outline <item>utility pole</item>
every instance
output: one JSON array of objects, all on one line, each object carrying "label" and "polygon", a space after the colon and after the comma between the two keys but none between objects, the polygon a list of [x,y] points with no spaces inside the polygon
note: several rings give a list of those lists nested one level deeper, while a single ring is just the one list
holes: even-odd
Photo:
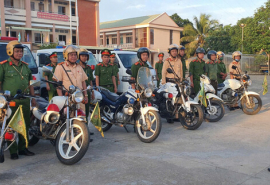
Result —
[{"label": "utility pole", "polygon": [[242,50],[241,50],[243,54],[243,41],[244,37],[243,32],[244,28],[246,25],[247,24],[243,24],[243,23],[239,25],[242,29]]}]

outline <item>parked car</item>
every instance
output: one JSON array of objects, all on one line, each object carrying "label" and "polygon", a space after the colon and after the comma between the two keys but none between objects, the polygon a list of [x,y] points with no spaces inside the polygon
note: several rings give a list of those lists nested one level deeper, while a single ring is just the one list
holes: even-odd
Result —
[{"label": "parked car", "polygon": [[[49,54],[50,56],[53,52],[57,52],[58,62],[59,63],[63,62],[64,61],[63,54],[64,48],[57,48],[53,49],[47,49],[37,50],[36,57],[36,64],[38,67],[38,72],[40,79],[44,79],[42,67],[45,66],[50,63]],[[89,59],[87,63],[92,69],[94,74],[95,65],[98,63],[92,52],[89,51]],[[45,98],[49,95],[47,95],[46,84],[43,82],[41,82],[40,89],[41,96]]]}]

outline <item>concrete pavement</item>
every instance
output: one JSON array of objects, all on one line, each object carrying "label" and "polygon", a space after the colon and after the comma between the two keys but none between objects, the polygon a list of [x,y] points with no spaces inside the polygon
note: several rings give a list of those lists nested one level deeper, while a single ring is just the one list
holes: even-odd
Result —
[{"label": "concrete pavement", "polygon": [[[29,149],[37,154],[32,157],[28,157],[20,156],[19,160],[13,161],[9,159],[9,153],[6,151],[6,159],[5,163],[0,164],[0,184],[46,184],[50,185],[67,184],[81,185],[88,184],[94,185],[105,184],[111,185],[170,184],[239,184],[270,184],[270,174],[267,170],[270,165],[270,124],[269,120],[270,108],[270,91],[267,95],[261,96],[263,101],[263,109],[256,115],[250,116],[245,114],[240,110],[230,111],[226,108],[226,113],[223,119],[216,123],[203,122],[200,128],[194,131],[185,130],[179,123],[169,124],[163,119],[163,127],[160,135],[155,142],[147,144],[142,142],[138,139],[131,126],[128,127],[131,133],[128,133],[122,128],[114,126],[108,132],[104,133],[105,138],[102,138],[99,133],[91,125],[91,129],[95,134],[92,138],[95,140],[90,144],[89,149],[84,158],[78,163],[72,166],[67,166],[60,163],[56,156],[54,147],[47,141],[41,141],[35,146]],[[259,93],[264,76],[255,75],[251,77],[253,83],[250,89]],[[270,84],[270,79],[268,76],[268,81]]]}]

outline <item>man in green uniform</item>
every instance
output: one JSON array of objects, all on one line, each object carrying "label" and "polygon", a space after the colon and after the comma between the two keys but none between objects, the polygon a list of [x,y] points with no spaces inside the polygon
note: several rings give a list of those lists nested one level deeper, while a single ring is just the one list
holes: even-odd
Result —
[{"label": "man in green uniform", "polygon": [[206,63],[205,68],[205,72],[208,77],[209,77],[211,85],[214,87],[215,91],[216,94],[217,92],[217,87],[218,83],[217,82],[218,66],[216,59],[216,55],[217,55],[216,51],[212,50],[210,50],[207,54],[207,58],[210,60]]},{"label": "man in green uniform", "polygon": [[[148,60],[150,55],[150,51],[149,49],[145,47],[141,47],[137,52],[137,56],[139,59],[139,61],[135,63],[131,66],[131,70],[132,74],[131,75],[132,79],[136,81],[137,77],[138,71],[140,68],[141,67],[149,67],[147,63]],[[135,89],[136,87],[134,83],[130,85],[133,87],[131,88]]]},{"label": "man in green uniform", "polygon": [[191,61],[189,66],[190,78],[191,84],[190,84],[194,89],[195,94],[197,94],[199,92],[200,88],[200,76],[205,73],[205,61],[203,60],[205,52],[205,50],[204,49],[199,47],[199,48],[196,49],[196,53],[197,57],[195,60]]},{"label": "man in green uniform", "polygon": [[115,55],[117,54],[113,53],[110,55],[110,64],[112,64],[114,68],[115,74],[117,74],[115,77],[117,88],[118,86],[119,84],[120,86],[119,73],[118,63],[115,62],[115,58],[116,56]]},{"label": "man in green uniform", "polygon": [[163,54],[162,52],[158,54],[159,61],[157,63],[156,61],[155,68],[157,79],[157,84],[158,88],[160,86],[160,82],[162,78],[162,70],[163,64],[164,52]]},{"label": "man in green uniform", "polygon": [[[58,53],[54,52],[49,56],[50,58],[51,63],[46,66],[48,66],[53,68],[53,73],[49,72],[45,72],[43,73],[45,80],[49,81],[53,81],[52,76],[53,78],[53,74],[57,65],[58,60],[57,58],[57,54]],[[53,98],[51,97],[57,96],[57,92],[56,88],[53,84],[47,83],[46,84],[46,88],[48,92],[49,97],[49,101]]]},{"label": "man in green uniform", "polygon": [[117,93],[117,89],[115,77],[117,75],[112,64],[109,64],[110,57],[111,53],[108,49],[105,49],[101,51],[102,58],[102,62],[98,64],[97,65],[95,70],[96,82],[96,86],[100,86],[105,88],[112,92]]},{"label": "man in green uniform", "polygon": [[185,58],[184,59],[185,55],[185,47],[182,45],[180,45],[179,48],[179,55],[178,56],[181,60],[182,64],[182,68],[183,72],[182,71],[183,76],[183,79],[185,79],[185,74],[187,70]]},{"label": "man in green uniform", "polygon": [[217,78],[218,84],[219,84],[224,82],[227,76],[226,67],[223,61],[225,55],[222,51],[218,51],[217,53],[218,65],[218,80]]},{"label": "man in green uniform", "polygon": [[[32,76],[31,71],[28,67],[28,64],[20,60],[23,56],[23,50],[24,46],[20,42],[16,41],[12,41],[7,44],[6,50],[10,58],[0,63],[0,90],[4,91],[7,90],[11,92],[11,96],[16,95],[18,89],[19,89],[27,93],[30,93],[34,97],[34,88],[30,84],[30,80],[32,80]],[[31,156],[35,154],[29,151],[26,147],[26,142],[23,136],[19,134],[19,140],[18,145],[16,142],[9,148],[12,160],[18,159],[18,154],[21,155]],[[28,138],[28,132],[30,124],[30,99],[26,98],[21,100],[13,100],[17,103],[15,107],[10,107],[12,111],[12,114],[10,118],[7,122],[8,123],[20,105],[24,106],[23,107],[23,113],[25,121],[26,126],[27,140]],[[36,105],[35,99],[31,99],[32,106]]]}]

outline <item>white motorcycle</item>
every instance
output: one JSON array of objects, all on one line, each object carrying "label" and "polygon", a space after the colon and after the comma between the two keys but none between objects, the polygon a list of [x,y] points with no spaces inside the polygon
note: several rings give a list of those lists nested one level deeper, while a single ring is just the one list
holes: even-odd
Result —
[{"label": "white motorcycle", "polygon": [[[82,102],[84,97],[82,91],[72,85],[71,85],[67,91],[70,96],[57,96],[53,97],[51,101],[48,102],[40,97],[36,99],[37,105],[36,107],[32,107],[32,113],[31,124],[29,130],[29,145],[32,146],[36,144],[40,139],[50,140],[56,146],[55,149],[58,159],[63,163],[67,165],[71,165],[76,163],[82,159],[88,149],[90,137],[89,131],[86,122],[85,114],[79,107],[79,103]],[[53,82],[44,80],[44,81],[55,85],[58,87],[63,87],[61,82]],[[43,66],[43,71],[52,72],[52,68],[47,66]],[[92,88],[88,85],[87,89],[89,90]],[[21,97],[27,97],[22,94]],[[31,98],[37,98],[35,97],[27,96]]]},{"label": "white motorcycle", "polygon": [[218,96],[224,101],[226,105],[231,106],[232,106],[240,102],[241,102],[241,107],[244,113],[249,115],[253,115],[258,113],[260,110],[262,106],[262,101],[259,94],[255,92],[249,91],[248,92],[248,88],[252,83],[252,82],[248,74],[246,73],[243,75],[241,75],[237,67],[236,66],[232,66],[232,68],[238,71],[238,74],[234,74],[234,76],[238,76],[240,80],[234,79],[228,79],[224,81],[221,87],[219,83],[218,92]]},{"label": "white motorcycle", "polygon": [[[205,120],[211,122],[216,122],[223,118],[223,117],[225,113],[225,109],[224,104],[222,99],[216,95],[215,96],[215,91],[214,87],[210,84],[210,79],[205,75],[201,75],[200,79],[200,83],[201,89],[204,84],[204,88],[207,104],[207,105],[206,109],[204,105],[202,105],[202,108],[204,112]],[[196,96],[193,100],[190,96],[189,98],[193,101],[198,102],[200,102],[199,97],[199,91]]]}]

